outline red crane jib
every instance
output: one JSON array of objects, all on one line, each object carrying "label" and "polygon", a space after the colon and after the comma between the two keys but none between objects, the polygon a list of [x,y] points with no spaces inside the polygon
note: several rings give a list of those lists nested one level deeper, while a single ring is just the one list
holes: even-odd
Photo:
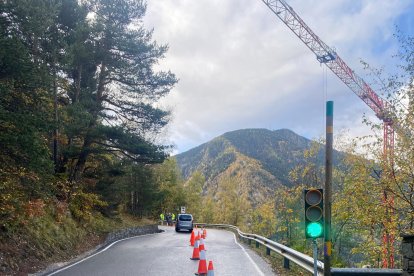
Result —
[{"label": "red crane jib", "polygon": [[[378,96],[370,86],[360,77],[338,56],[336,52],[332,49],[317,36],[284,0],[262,0],[277,17],[311,50],[315,54],[318,61],[325,64],[329,69],[375,112],[376,116],[384,122],[384,142],[383,153],[385,158],[392,164],[394,148],[394,133],[395,129],[401,130],[401,127],[392,120],[392,113],[387,102]],[[389,251],[384,245],[383,267],[394,268],[394,253],[392,245]],[[383,236],[384,244],[394,243],[394,235],[388,234]],[[387,254],[389,257],[389,263],[388,261]]]},{"label": "red crane jib", "polygon": [[262,0],[278,18],[288,26],[294,33],[316,56],[319,62],[323,63],[336,75],[360,98],[374,111],[377,117],[383,121],[389,122],[393,120],[389,117],[388,106],[385,100],[381,99],[367,83],[361,78],[338,56],[336,52],[323,42],[284,0]]}]

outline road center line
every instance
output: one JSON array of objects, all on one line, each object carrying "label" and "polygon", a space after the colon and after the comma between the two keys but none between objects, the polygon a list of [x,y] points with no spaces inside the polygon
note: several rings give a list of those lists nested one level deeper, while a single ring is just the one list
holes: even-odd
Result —
[{"label": "road center line", "polygon": [[241,248],[247,256],[248,258],[252,263],[259,274],[259,275],[264,276],[265,276],[265,275],[254,261],[247,252],[243,246],[241,246],[237,241],[236,236],[233,232],[235,242],[237,245],[241,247]]}]

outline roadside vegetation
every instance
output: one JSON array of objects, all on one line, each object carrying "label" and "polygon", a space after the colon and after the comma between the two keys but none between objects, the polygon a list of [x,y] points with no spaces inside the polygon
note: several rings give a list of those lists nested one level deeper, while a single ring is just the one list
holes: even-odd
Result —
[{"label": "roadside vegetation", "polygon": [[155,219],[166,198],[171,198],[174,189],[169,184],[168,164],[161,165],[169,153],[169,146],[160,143],[162,129],[169,121],[171,112],[156,107],[157,102],[168,93],[178,80],[172,72],[156,70],[157,63],[166,54],[168,47],[153,41],[151,31],[145,29],[142,22],[146,7],[144,1],[104,0],[78,1],[74,0],[32,1],[0,1],[0,239],[0,274],[14,274],[33,272],[47,263],[72,256],[100,242],[106,233],[122,227],[144,223],[143,217]]},{"label": "roadside vegetation", "polygon": [[75,220],[67,216],[57,223],[55,217],[51,214],[43,214],[43,215],[29,219],[16,230],[13,234],[3,235],[0,242],[1,254],[1,268],[0,275],[9,275],[16,274],[21,275],[41,271],[53,263],[61,263],[69,261],[86,252],[94,249],[105,241],[106,235],[111,232],[121,229],[156,223],[154,221],[146,219],[138,219],[133,216],[121,215],[116,218],[108,218],[101,215],[97,214],[87,223],[81,225]]}]

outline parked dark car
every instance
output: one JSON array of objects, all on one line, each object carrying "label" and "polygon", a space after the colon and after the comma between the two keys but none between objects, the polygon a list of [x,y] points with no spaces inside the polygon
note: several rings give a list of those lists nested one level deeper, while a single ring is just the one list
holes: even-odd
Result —
[{"label": "parked dark car", "polygon": [[187,230],[191,232],[192,232],[193,228],[193,218],[191,214],[178,214],[176,222],[175,229],[177,232],[181,230]]}]

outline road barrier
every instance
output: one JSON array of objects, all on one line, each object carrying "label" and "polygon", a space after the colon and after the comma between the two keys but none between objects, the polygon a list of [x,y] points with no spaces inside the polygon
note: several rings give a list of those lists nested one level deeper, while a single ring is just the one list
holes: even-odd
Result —
[{"label": "road barrier", "polygon": [[[266,251],[267,255],[270,255],[270,251],[273,251],[284,257],[284,267],[289,269],[289,261],[293,262],[302,268],[312,273],[314,272],[314,259],[311,257],[274,241],[261,236],[240,231],[238,227],[232,225],[222,224],[217,224],[195,223],[195,225],[202,227],[223,228],[230,229],[236,232],[241,239],[251,244],[251,241],[255,241],[257,248],[261,244],[266,247]],[[331,268],[331,276],[348,275],[346,276],[361,275],[392,276],[398,276],[402,275],[402,269],[386,269],[364,268]],[[317,263],[318,275],[323,275],[324,263],[318,260]]]},{"label": "road barrier", "polygon": [[209,262],[207,276],[214,276],[214,272],[213,263],[211,260]]},{"label": "road barrier", "polygon": [[189,259],[194,260],[200,260],[199,242],[200,241],[196,241],[194,245],[192,257]]},{"label": "road barrier", "polygon": [[195,240],[195,233],[194,228],[191,233],[190,240],[190,246],[194,246]]}]

